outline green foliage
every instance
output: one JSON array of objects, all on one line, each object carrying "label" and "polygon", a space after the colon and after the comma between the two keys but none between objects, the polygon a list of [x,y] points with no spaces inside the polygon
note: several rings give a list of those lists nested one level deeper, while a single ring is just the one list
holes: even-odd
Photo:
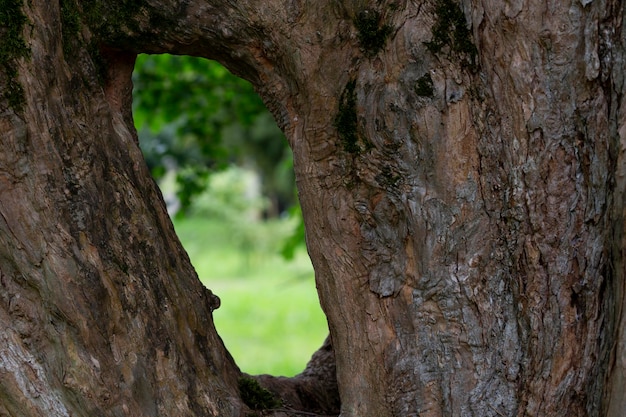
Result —
[{"label": "green foliage", "polygon": [[239,378],[238,383],[241,398],[247,406],[254,410],[266,410],[280,407],[282,404],[271,392],[261,386],[255,379],[245,376]]},{"label": "green foliage", "polygon": [[391,33],[392,29],[390,25],[386,24],[381,25],[381,17],[380,13],[374,10],[367,9],[358,13],[354,20],[354,24],[358,32],[359,42],[369,56],[375,56],[383,47],[388,37]]},{"label": "green foliage", "polygon": [[471,34],[467,26],[465,16],[459,4],[452,0],[438,0],[435,9],[435,13],[436,21],[432,29],[432,40],[425,45],[432,53],[437,54],[441,52],[445,46],[448,46],[451,52],[458,55],[463,55],[463,64],[475,71],[476,65],[477,49],[472,40]]},{"label": "green foliage", "polygon": [[[276,217],[297,204],[292,154],[282,133],[258,96],[248,82],[234,76],[218,63],[193,57],[164,55],[155,56],[139,55],[134,75],[134,117],[144,156],[155,178],[160,181],[170,171],[176,171],[176,193],[183,209],[177,215],[200,214],[221,219],[241,231],[234,234],[241,250],[245,249],[249,240],[253,238],[246,228],[241,228],[241,219],[236,217],[241,199],[231,198],[233,193],[221,193],[219,172],[235,164],[258,172],[264,199],[253,202],[254,211]],[[294,250],[303,244],[303,226],[299,211],[295,217],[300,225],[285,245]],[[226,186],[234,193],[239,186],[231,171],[227,176],[233,182]],[[207,187],[212,188],[210,194],[201,194]],[[229,194],[228,203],[223,199]]]},{"label": "green foliage", "polygon": [[[180,191],[178,194],[180,205],[185,208],[189,208],[194,198],[206,189],[206,182],[210,172],[204,166],[193,167],[186,166],[176,171],[176,181],[179,186]],[[182,215],[182,210],[178,215]]]},{"label": "green foliage", "polygon": [[[251,166],[260,173],[265,193],[287,205],[294,204],[294,181],[292,171],[292,157],[284,136],[250,84],[232,74],[218,63],[198,58],[164,55],[155,56],[141,55],[138,59],[133,79],[135,87],[134,96],[134,116],[144,154],[153,174],[157,178],[170,168],[185,168],[187,180],[191,170],[219,171],[232,163]],[[202,188],[201,182],[180,182],[180,191],[184,210]],[[187,183],[192,188],[184,188]]]},{"label": "green foliage", "polygon": [[232,166],[225,170],[214,174],[209,179],[208,188],[195,201],[189,212],[191,215],[202,216],[235,224],[240,224],[242,219],[248,221],[255,221],[259,219],[261,211],[265,204],[264,198],[258,194],[258,186],[254,172],[236,166]]},{"label": "green foliage", "polygon": [[234,124],[225,128],[223,138],[234,163],[254,170],[259,174],[262,192],[268,199],[268,203],[265,208],[265,214],[269,217],[281,216],[291,206],[297,204],[295,189],[295,179],[293,169],[293,158],[291,150],[287,145],[287,141],[270,114],[264,111],[258,114],[249,127],[245,127],[240,124]]},{"label": "green foliage", "polygon": [[290,218],[294,220],[296,225],[293,230],[293,231],[284,241],[281,250],[281,255],[287,260],[293,260],[296,254],[296,252],[302,245],[305,240],[305,228],[302,216],[301,206],[295,205],[290,209],[289,214]]},{"label": "green foliage", "polygon": [[415,91],[419,96],[426,97],[433,97],[434,93],[434,89],[433,82],[432,78],[429,73],[427,73],[418,79],[415,87]]},{"label": "green foliage", "polygon": [[219,134],[222,127],[239,121],[245,126],[249,126],[257,115],[266,111],[262,102],[249,83],[233,75],[225,68],[216,62],[194,57],[165,55],[143,55],[138,56],[133,81],[135,85],[134,96],[134,112],[138,129],[146,127],[153,131],[159,131],[166,125],[183,120],[179,125],[180,134],[194,133],[200,136],[209,137]]},{"label": "green foliage", "polygon": [[4,76],[0,79],[5,85],[3,96],[11,109],[18,110],[22,107],[25,101],[23,88],[17,79],[18,73],[17,67],[15,61],[20,58],[30,56],[30,49],[26,44],[22,34],[24,27],[29,21],[22,11],[23,0],[0,0],[0,70],[4,72]]}]

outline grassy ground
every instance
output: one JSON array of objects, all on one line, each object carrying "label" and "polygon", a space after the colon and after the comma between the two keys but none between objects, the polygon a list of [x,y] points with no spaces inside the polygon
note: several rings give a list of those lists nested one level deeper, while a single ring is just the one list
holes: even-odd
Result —
[{"label": "grassy ground", "polygon": [[303,370],[312,353],[321,345],[327,334],[327,326],[317,298],[312,268],[304,249],[298,252],[293,261],[285,261],[279,254],[282,237],[289,233],[290,226],[287,221],[256,222],[241,220],[237,222],[220,222],[202,217],[192,217],[175,221],[176,230],[194,265],[202,282],[221,298],[221,307],[213,313],[216,326],[227,347],[243,371],[253,374],[266,373],[276,375],[292,376]]}]

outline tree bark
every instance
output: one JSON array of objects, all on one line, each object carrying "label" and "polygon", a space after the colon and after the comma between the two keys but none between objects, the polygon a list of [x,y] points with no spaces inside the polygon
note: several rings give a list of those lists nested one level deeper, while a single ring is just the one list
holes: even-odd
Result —
[{"label": "tree bark", "polygon": [[[26,102],[21,107],[6,97],[1,105],[0,203],[1,277],[0,413],[12,415],[202,415],[241,416],[249,412],[238,388],[239,371],[215,331],[210,312],[219,305],[214,295],[202,287],[174,233],[158,191],[142,161],[132,128],[130,75],[136,53],[178,53],[214,58],[253,83],[289,139],[321,303],[328,318],[334,356],[324,347],[308,372],[289,382],[261,376],[258,381],[305,411],[329,413],[336,405],[332,375],[335,363],[342,416],[621,416],[625,408],[626,337],[624,331],[624,148],[625,144],[623,3],[615,0],[538,2],[452,1],[278,1],[173,0],[60,2],[33,0],[21,8],[30,22],[20,30],[30,50],[29,57],[13,56]],[[309,404],[294,393],[305,387],[317,402]],[[11,77],[6,65],[1,80],[8,87]]]},{"label": "tree bark", "polygon": [[0,196],[1,285],[0,414],[13,416],[126,415],[241,415],[242,406],[236,395],[238,370],[214,330],[211,314],[216,298],[200,284],[188,258],[177,239],[157,189],[146,168],[127,117],[130,104],[130,76],[134,59],[128,54],[110,55],[110,70],[102,86],[88,50],[75,39],[61,39],[63,21],[58,2],[34,1],[23,9],[30,21],[23,31],[31,55],[17,63],[26,101],[21,109],[3,108]]}]

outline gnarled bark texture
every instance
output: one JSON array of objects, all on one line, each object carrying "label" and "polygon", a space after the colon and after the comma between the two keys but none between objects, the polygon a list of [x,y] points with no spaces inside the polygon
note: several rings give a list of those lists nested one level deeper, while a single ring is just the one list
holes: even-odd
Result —
[{"label": "gnarled bark texture", "polygon": [[[280,0],[231,2],[226,0],[58,1],[32,0],[21,8],[30,21],[20,32],[30,49],[30,57],[13,57],[26,100],[23,107],[4,99],[0,121],[3,151],[0,155],[0,235],[1,277],[0,413],[19,416],[56,415],[200,415],[239,416],[249,412],[236,386],[239,372],[216,333],[211,316],[216,298],[201,286],[173,232],[158,192],[150,179],[133,136],[130,109],[130,75],[135,53],[186,53],[216,59],[254,84],[290,140],[321,303],[328,317],[334,355],[324,346],[308,371],[292,381],[262,377],[257,380],[308,412],[331,413],[336,404],[332,374],[335,364],[342,416],[621,416],[625,409],[626,334],[624,330],[624,147],[625,143],[623,3],[616,0],[527,1],[455,0],[320,1]],[[11,77],[5,64],[3,82],[9,87]]]}]

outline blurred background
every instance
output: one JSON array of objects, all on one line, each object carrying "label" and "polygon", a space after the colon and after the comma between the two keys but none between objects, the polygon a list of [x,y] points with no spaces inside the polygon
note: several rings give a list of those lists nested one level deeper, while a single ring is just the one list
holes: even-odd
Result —
[{"label": "blurred background", "polygon": [[319,306],[312,267],[304,244],[304,231],[294,180],[292,154],[282,133],[249,83],[233,75],[216,62],[184,56],[160,55],[139,55],[133,76],[134,118],[145,159],[164,196],[177,233],[203,283],[221,298],[221,307],[213,313],[216,326],[227,347],[243,371],[248,373],[292,376],[303,370],[312,353],[321,345],[328,332],[325,318]]}]

